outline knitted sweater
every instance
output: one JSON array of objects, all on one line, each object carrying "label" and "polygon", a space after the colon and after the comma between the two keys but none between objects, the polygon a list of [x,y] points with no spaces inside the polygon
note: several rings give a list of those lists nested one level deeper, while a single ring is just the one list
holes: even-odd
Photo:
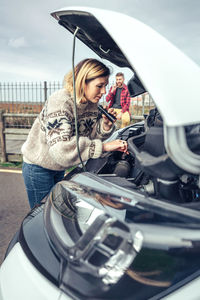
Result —
[{"label": "knitted sweater", "polygon": [[[63,170],[71,166],[79,164],[80,162],[76,145],[74,109],[73,97],[71,97],[65,89],[61,89],[52,94],[46,102],[41,112],[34,122],[34,123],[25,142],[22,147],[23,160],[28,163],[35,164],[48,169],[55,170]],[[101,156],[102,152],[102,141],[108,138],[112,133],[114,129],[114,125],[109,131],[103,131],[102,119],[98,119],[98,110],[97,105],[89,101],[85,104],[77,104],[77,116],[79,136],[79,147],[82,160],[85,161],[91,158],[97,158]]]}]

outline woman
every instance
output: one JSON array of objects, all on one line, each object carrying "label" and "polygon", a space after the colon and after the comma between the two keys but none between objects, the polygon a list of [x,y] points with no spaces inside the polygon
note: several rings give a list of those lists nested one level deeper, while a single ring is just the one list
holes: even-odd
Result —
[{"label": "woman", "polygon": [[[36,205],[40,204],[41,200],[46,196],[54,185],[63,178],[66,168],[80,164],[76,143],[74,110],[73,83],[72,70],[64,77],[64,88],[53,93],[46,102],[41,112],[32,127],[26,141],[22,146],[23,162],[22,171],[31,209]],[[91,158],[97,158],[101,156],[103,152],[110,151],[127,151],[127,144],[125,141],[117,140],[111,142],[103,143],[114,131],[114,125],[104,116],[98,120],[98,110],[97,105],[102,95],[106,93],[106,87],[110,73],[110,69],[96,59],[85,59],[78,64],[75,68],[75,84],[77,107],[77,116],[79,136],[79,147],[82,160],[85,161]],[[114,114],[112,108],[108,111]]]}]

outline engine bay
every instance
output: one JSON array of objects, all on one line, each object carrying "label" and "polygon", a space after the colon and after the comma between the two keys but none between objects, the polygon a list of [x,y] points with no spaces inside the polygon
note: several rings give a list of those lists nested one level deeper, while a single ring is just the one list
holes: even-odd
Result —
[{"label": "engine bay", "polygon": [[[90,159],[86,165],[87,171],[97,174],[112,182],[130,189],[137,190],[146,194],[145,195],[168,201],[185,205],[196,205],[198,210],[200,199],[200,179],[198,174],[189,173],[176,165],[167,154],[164,146],[163,129],[163,124],[161,116],[156,109],[151,111],[147,119],[143,122],[137,123],[124,129],[119,132],[118,137],[120,139],[126,140],[128,144],[128,150],[129,154],[118,152],[107,153],[102,157],[98,159]],[[199,125],[185,128],[188,135],[188,146],[198,153],[199,145]]]}]

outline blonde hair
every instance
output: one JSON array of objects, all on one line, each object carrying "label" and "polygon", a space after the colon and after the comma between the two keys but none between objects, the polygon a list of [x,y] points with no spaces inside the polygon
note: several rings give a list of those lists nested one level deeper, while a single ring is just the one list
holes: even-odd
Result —
[{"label": "blonde hair", "polygon": [[[85,89],[85,85],[89,83],[91,81],[99,77],[109,76],[110,74],[110,70],[108,67],[98,60],[89,58],[90,59],[87,59],[83,60],[76,65],[75,70],[75,83],[76,97],[77,103],[86,103],[87,101],[84,94]],[[73,96],[73,79],[72,70],[64,76],[63,87],[66,89],[69,94]]]}]

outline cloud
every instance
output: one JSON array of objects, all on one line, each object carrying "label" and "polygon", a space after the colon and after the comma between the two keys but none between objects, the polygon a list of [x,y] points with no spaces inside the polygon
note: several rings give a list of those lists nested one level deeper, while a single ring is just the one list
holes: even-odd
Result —
[{"label": "cloud", "polygon": [[[197,0],[162,0],[125,0],[126,5],[122,2],[114,0],[66,0],[39,0],[29,1],[25,0],[11,1],[2,0],[0,3],[1,14],[0,37],[0,55],[1,59],[0,70],[0,80],[35,80],[46,77],[49,81],[52,77],[56,79],[61,77],[71,69],[72,45],[72,34],[59,24],[49,13],[66,6],[89,6],[113,10],[132,16],[147,24],[171,40],[177,45],[183,47],[188,55],[194,55],[194,48],[197,56],[195,61],[200,62],[199,45],[198,33],[200,28],[195,24],[195,20],[199,18],[199,1]],[[94,57],[94,53],[87,47],[77,40],[75,61],[76,63],[87,57]],[[189,33],[193,42],[187,43],[186,33]],[[180,17],[185,15],[185,22],[180,22]],[[124,33],[131,36],[131,28],[129,31]],[[190,19],[194,22],[193,27],[189,23]],[[2,62],[8,64],[2,68]],[[191,15],[193,9],[196,15]],[[130,77],[127,72],[126,79]],[[113,73],[119,71],[114,69]]]},{"label": "cloud", "polygon": [[[54,73],[49,71],[48,69],[42,68],[39,69],[38,66],[33,66],[33,64],[30,68],[30,64],[28,67],[20,65],[21,64],[15,64],[4,62],[0,64],[0,73],[6,74],[9,76],[7,77],[17,78],[14,80],[19,81],[24,81],[24,79],[27,81],[33,81],[31,80],[37,81],[50,80],[54,80],[56,77]],[[5,77],[5,80],[1,80],[3,81],[7,81]]]},{"label": "cloud", "polygon": [[28,47],[28,43],[26,41],[24,37],[18,37],[20,38],[13,39],[9,39],[8,46],[15,48],[19,48]]}]

